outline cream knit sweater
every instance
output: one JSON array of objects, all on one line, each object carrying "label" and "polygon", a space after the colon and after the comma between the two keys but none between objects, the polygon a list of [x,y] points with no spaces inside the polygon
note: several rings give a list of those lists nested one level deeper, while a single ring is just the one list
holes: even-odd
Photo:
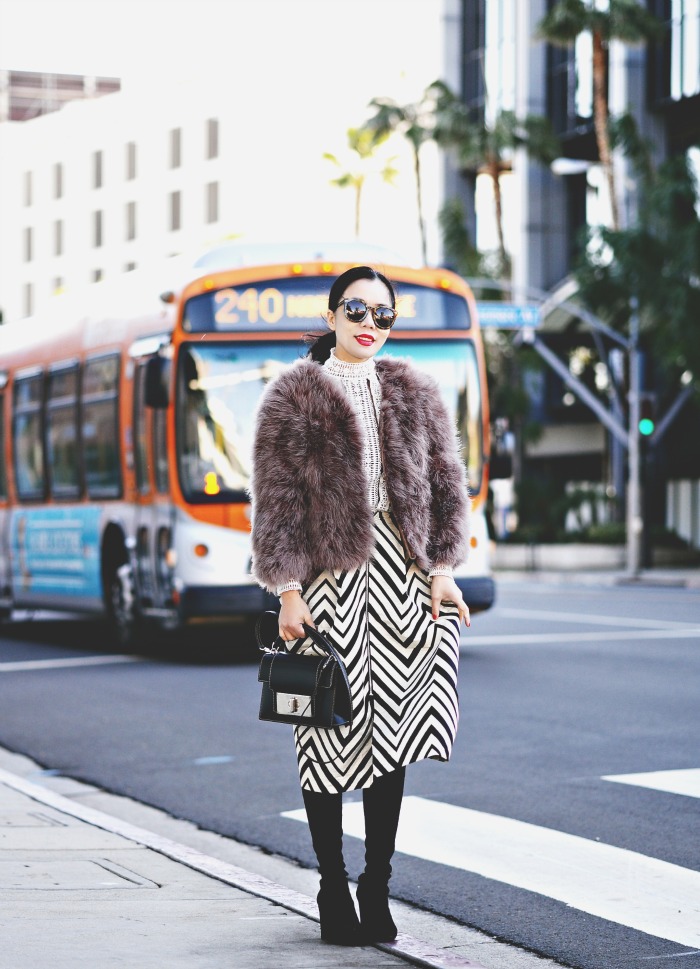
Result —
[{"label": "cream knit sweater", "polygon": [[[368,484],[368,500],[373,512],[390,510],[390,504],[381,462],[378,419],[381,403],[381,385],[376,372],[374,358],[358,363],[350,363],[338,359],[334,347],[330,356],[324,364],[327,373],[340,382],[358,416],[364,434],[362,462]],[[277,587],[277,596],[290,589],[302,590],[301,584],[295,579]],[[430,576],[441,574],[452,575],[451,567],[435,565],[429,572]]]}]

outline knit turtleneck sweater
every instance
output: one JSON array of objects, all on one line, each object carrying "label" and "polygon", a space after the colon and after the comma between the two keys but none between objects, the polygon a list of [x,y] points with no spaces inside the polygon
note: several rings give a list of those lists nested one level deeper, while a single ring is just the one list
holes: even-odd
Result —
[{"label": "knit turtleneck sweater", "polygon": [[[374,357],[356,364],[338,359],[335,348],[331,348],[330,356],[323,365],[328,374],[339,381],[357,414],[363,434],[363,448],[362,461],[368,484],[368,500],[373,512],[389,511],[390,503],[382,467],[379,433],[379,417],[381,402],[381,385],[377,375]],[[301,591],[302,587],[298,581],[292,580],[277,588],[277,594],[293,589]],[[443,574],[452,575],[452,570],[448,567],[436,565],[430,570],[429,575]]]},{"label": "knit turtleneck sweater", "polygon": [[324,364],[325,371],[340,382],[358,417],[363,434],[363,446],[362,463],[368,483],[368,500],[373,511],[389,511],[390,505],[381,460],[378,417],[381,405],[381,387],[376,371],[375,362],[373,358],[357,363],[348,362],[338,359],[334,347],[330,356]]}]

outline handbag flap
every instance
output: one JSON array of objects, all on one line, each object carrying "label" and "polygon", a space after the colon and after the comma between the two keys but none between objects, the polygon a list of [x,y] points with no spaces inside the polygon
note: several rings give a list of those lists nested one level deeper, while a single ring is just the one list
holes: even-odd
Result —
[{"label": "handbag flap", "polygon": [[333,682],[336,665],[335,661],[326,656],[321,657],[278,652],[263,654],[257,680],[268,682],[270,689],[274,692],[305,695],[310,696],[314,695],[319,687],[330,688]]}]

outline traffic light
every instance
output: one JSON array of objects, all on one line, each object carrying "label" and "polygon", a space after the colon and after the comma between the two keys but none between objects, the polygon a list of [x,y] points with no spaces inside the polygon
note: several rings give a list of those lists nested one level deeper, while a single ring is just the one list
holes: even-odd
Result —
[{"label": "traffic light", "polygon": [[638,426],[639,433],[643,436],[648,437],[653,434],[656,426],[655,420],[656,402],[656,395],[652,394],[642,394],[640,397],[640,416]]}]

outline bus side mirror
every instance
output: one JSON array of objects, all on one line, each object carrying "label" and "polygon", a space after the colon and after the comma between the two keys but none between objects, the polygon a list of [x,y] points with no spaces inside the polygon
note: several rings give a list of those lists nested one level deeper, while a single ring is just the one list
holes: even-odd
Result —
[{"label": "bus side mirror", "polygon": [[169,404],[169,392],[171,368],[171,361],[160,355],[155,355],[149,359],[146,365],[145,386],[145,403],[147,407],[158,409],[166,409]]}]

